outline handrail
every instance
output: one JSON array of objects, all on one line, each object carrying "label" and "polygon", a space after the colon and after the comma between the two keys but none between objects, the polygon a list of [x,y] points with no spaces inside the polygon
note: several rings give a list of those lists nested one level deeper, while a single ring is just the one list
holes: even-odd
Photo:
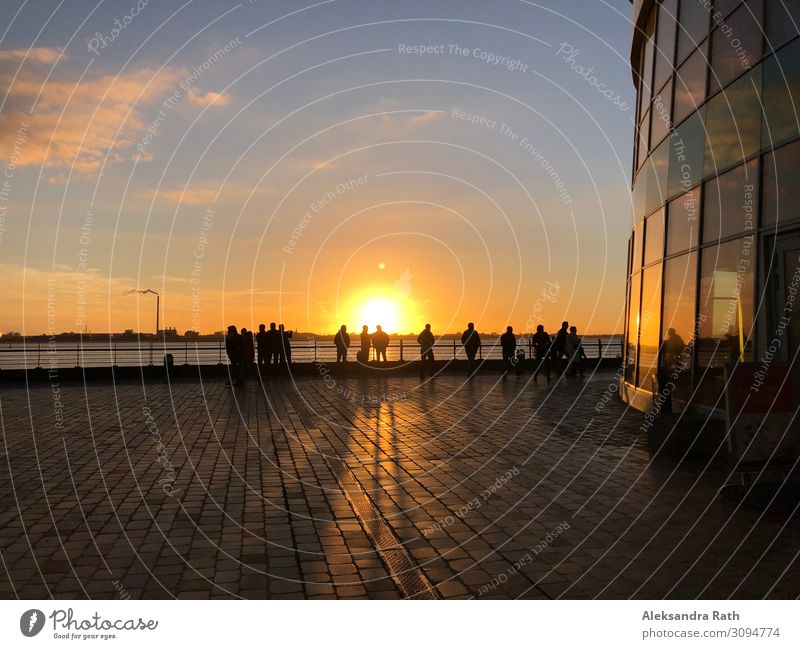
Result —
[{"label": "handrail", "polygon": [[[74,366],[79,367],[143,366],[163,363],[163,355],[172,354],[175,364],[194,365],[227,364],[227,358],[222,341],[128,341],[115,340],[108,343],[101,342],[31,343],[13,343],[0,347],[0,369],[27,369]],[[292,341],[292,362],[312,362],[333,363],[336,358],[334,341],[330,340],[309,339]],[[589,359],[621,359],[624,351],[622,336],[616,336],[611,338],[583,337],[583,347]],[[419,348],[414,341],[396,338],[390,340],[387,352],[389,360],[413,361],[419,359]],[[441,337],[434,345],[434,355],[439,360],[465,360],[466,356],[459,340]],[[484,340],[479,352],[479,359],[498,359],[502,357],[498,338]],[[530,359],[533,355],[533,347],[530,337],[521,336],[518,345]],[[354,360],[359,347],[357,339],[349,348],[349,359]]]}]

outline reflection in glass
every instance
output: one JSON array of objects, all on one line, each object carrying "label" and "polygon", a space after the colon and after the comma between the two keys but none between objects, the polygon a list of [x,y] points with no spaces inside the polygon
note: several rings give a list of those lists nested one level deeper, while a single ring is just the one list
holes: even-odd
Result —
[{"label": "reflection in glass", "polygon": [[664,231],[664,209],[662,208],[646,218],[644,257],[644,266],[659,260],[663,257]]},{"label": "reflection in glass", "polygon": [[708,34],[710,17],[709,13],[701,2],[689,0],[681,3],[679,20],[677,58],[677,62],[681,63],[697,46]]},{"label": "reflection in glass", "polygon": [[662,205],[667,200],[667,192],[670,138],[662,142],[660,146],[651,154],[645,167],[650,167],[651,171],[648,181],[646,200],[646,208],[645,213],[648,214]]},{"label": "reflection in glass", "polygon": [[629,283],[628,316],[627,337],[625,361],[625,380],[630,383],[634,383],[636,376],[636,353],[638,346],[638,338],[639,308],[641,288],[641,272],[632,275]]},{"label": "reflection in glass", "polygon": [[755,238],[752,235],[702,250],[699,298],[699,333],[697,343],[697,364],[699,368],[709,368],[698,372],[702,386],[700,391],[702,403],[712,404],[721,395],[724,379],[723,369],[726,364],[742,361],[749,362],[753,360],[751,333],[753,322],[753,270],[755,263]]},{"label": "reflection in glass", "polygon": [[674,385],[672,392],[673,397],[685,402],[691,394],[694,339],[696,323],[695,311],[696,305],[697,255],[695,251],[669,260],[665,263],[664,276],[662,343],[660,366],[668,381]]},{"label": "reflection in glass", "polygon": [[759,66],[729,86],[706,103],[706,127],[709,141],[705,156],[704,175],[716,175],[718,171],[742,161],[759,150],[761,129],[761,112],[759,95],[761,83],[761,67]]},{"label": "reflection in glass", "polygon": [[668,194],[670,198],[683,193],[700,183],[703,175],[704,159],[704,151],[706,147],[705,128],[703,121],[705,113],[704,107],[687,118],[675,131],[671,139],[669,170],[669,189]]},{"label": "reflection in glass", "polygon": [[649,115],[649,109],[645,114],[642,122],[639,128],[639,139],[638,162],[640,167],[646,160],[648,153],[648,145]]},{"label": "reflection in glass", "polygon": [[654,88],[661,88],[673,71],[673,61],[675,49],[676,23],[678,4],[677,0],[663,0],[659,10],[657,44],[654,80]]},{"label": "reflection in glass", "polygon": [[706,56],[708,41],[706,40],[679,68],[675,77],[673,121],[677,124],[704,102],[706,95],[706,86],[708,62]]},{"label": "reflection in glass", "polygon": [[669,204],[667,216],[667,254],[671,255],[697,246],[699,237],[699,224],[698,220],[700,203],[700,188],[699,186],[672,200]]},{"label": "reflection in glass", "polygon": [[653,11],[650,15],[645,31],[646,37],[644,45],[644,54],[642,60],[642,91],[641,93],[643,102],[649,103],[653,90],[652,82],[654,58],[654,42],[653,38],[655,23],[655,12]]},{"label": "reflection in glass", "polygon": [[800,136],[800,124],[798,124],[798,113],[800,113],[800,38],[783,48],[774,56],[769,57],[763,64],[763,98],[765,118],[762,127],[762,147],[774,147]]},{"label": "reflection in glass", "polygon": [[762,10],[761,1],[752,0],[746,4],[742,5],[727,18],[724,24],[712,32],[712,51],[711,62],[712,72],[709,83],[712,93],[726,85],[735,78],[752,67],[761,59],[762,47],[762,37],[761,22]]},{"label": "reflection in glass", "polygon": [[703,228],[703,243],[708,242],[741,233],[754,230],[756,225],[756,214],[758,191],[758,177],[756,158],[747,163],[739,166],[706,183],[704,187]]},{"label": "reflection in glass", "polygon": [[642,266],[642,257],[644,233],[644,221],[640,221],[637,225],[633,232],[633,236],[634,240],[633,244],[632,263],[631,262],[632,272],[637,272]]},{"label": "reflection in glass", "polygon": [[800,0],[766,0],[766,34],[767,38],[766,51],[776,50],[790,40],[798,35],[796,24],[800,26]]},{"label": "reflection in glass", "polygon": [[800,184],[800,139],[765,154],[762,159],[763,170],[762,181],[763,185],[762,198],[762,224],[772,225],[778,222],[782,223],[791,220],[800,219],[800,192],[798,188]]},{"label": "reflection in glass", "polygon": [[671,124],[671,104],[672,80],[670,80],[653,101],[651,112],[652,117],[651,134],[651,147],[654,147],[663,140],[669,131]]},{"label": "reflection in glass", "polygon": [[660,336],[659,318],[661,297],[661,264],[642,270],[642,297],[639,340],[638,367],[638,375],[637,386],[642,387],[649,390],[653,388],[653,384],[656,374]]}]

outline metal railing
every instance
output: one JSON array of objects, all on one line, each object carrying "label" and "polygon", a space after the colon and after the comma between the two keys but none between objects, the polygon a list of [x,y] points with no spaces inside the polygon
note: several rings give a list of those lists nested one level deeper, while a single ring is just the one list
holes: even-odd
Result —
[{"label": "metal railing", "polygon": [[[0,369],[23,369],[81,367],[141,366],[162,365],[165,354],[171,354],[175,364],[196,365],[228,364],[224,341],[154,341],[75,342],[13,343],[0,348]],[[336,362],[336,348],[332,340],[293,340],[291,347],[292,362]],[[588,359],[621,359],[623,354],[622,337],[600,338],[585,338],[582,343]],[[412,361],[420,359],[419,347],[413,339],[392,339],[387,349],[388,361]],[[466,353],[457,339],[438,339],[434,347],[435,357],[439,360],[466,360]],[[477,356],[481,359],[502,359],[499,339],[484,340]],[[521,336],[517,346],[523,350],[528,358],[533,358],[532,340]],[[356,339],[349,349],[348,360],[355,361],[359,347]],[[371,349],[371,361],[376,353]]]}]

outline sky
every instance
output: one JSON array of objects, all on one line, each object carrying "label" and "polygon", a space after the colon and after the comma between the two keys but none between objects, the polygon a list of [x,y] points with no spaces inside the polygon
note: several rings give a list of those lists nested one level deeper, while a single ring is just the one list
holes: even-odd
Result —
[{"label": "sky", "polygon": [[321,333],[381,324],[391,332],[419,331],[427,321],[437,333],[460,331],[472,320],[480,331],[529,330],[539,323],[554,331],[565,318],[586,334],[622,331],[627,241],[632,221],[630,178],[635,96],[629,66],[632,6],[627,0],[367,1],[334,0],[226,2],[213,1],[5,2],[0,21],[0,288],[0,330],[26,333],[152,331],[155,327],[155,297],[144,290],[160,293],[161,325],[210,333],[234,324],[255,329],[260,322],[284,322],[288,328]]}]

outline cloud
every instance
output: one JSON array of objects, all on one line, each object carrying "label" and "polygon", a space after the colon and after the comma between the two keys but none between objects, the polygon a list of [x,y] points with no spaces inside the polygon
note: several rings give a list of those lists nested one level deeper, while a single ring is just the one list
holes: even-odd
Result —
[{"label": "cloud", "polygon": [[[209,205],[226,199],[240,200],[249,196],[252,189],[250,185],[235,183],[227,183],[222,186],[217,182],[198,182],[182,188],[173,188],[162,189],[157,192],[157,198],[169,202],[190,205]],[[260,187],[253,192],[254,196],[262,195],[270,191],[265,187]],[[139,197],[150,199],[152,195],[148,193],[141,193]]]},{"label": "cloud", "polygon": [[38,48],[32,48],[29,50],[20,49],[14,50],[0,50],[0,64],[11,62],[18,63],[22,61],[29,62],[46,64],[51,65],[57,61],[60,55],[65,58],[60,48],[53,48],[42,47]]},{"label": "cloud", "polygon": [[188,103],[200,106],[206,106],[211,105],[220,107],[230,105],[231,101],[231,97],[229,93],[221,93],[210,91],[203,92],[195,88],[190,88],[187,94]]},{"label": "cloud", "polygon": [[[180,89],[180,82],[188,76],[188,70],[181,68],[156,69],[144,67],[119,74],[97,73],[80,79],[63,64],[65,56],[53,67],[61,51],[53,48],[34,48],[29,52],[25,50],[0,50],[0,87],[7,88],[6,100],[0,119],[0,161],[14,160],[16,167],[39,165],[56,170],[48,182],[61,185],[65,181],[64,170],[71,169],[79,174],[89,174],[101,168],[103,164],[116,164],[138,158],[144,162],[153,156],[146,150],[143,156],[136,148],[163,108],[162,102]],[[228,105],[230,95],[191,88],[184,96],[188,102],[197,105]]]}]

